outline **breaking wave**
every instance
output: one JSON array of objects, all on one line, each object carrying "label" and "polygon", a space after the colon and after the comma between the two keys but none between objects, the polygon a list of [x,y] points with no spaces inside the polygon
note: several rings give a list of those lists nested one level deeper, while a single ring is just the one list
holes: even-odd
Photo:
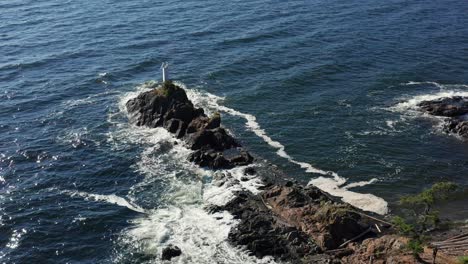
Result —
[{"label": "breaking wave", "polygon": [[[443,131],[443,122],[447,117],[442,117],[430,115],[421,111],[420,110],[419,104],[424,101],[429,101],[443,98],[459,96],[464,97],[468,97],[468,90],[467,92],[468,85],[462,84],[443,84],[435,82],[414,82],[410,81],[401,85],[408,86],[414,86],[424,88],[424,93],[413,95],[408,95],[404,96],[398,100],[399,102],[392,106],[384,109],[393,112],[400,113],[402,120],[418,118],[419,117],[426,117],[436,121],[434,125],[434,130],[439,133]],[[428,88],[431,89],[430,92],[426,92]],[[393,126],[393,124],[389,124],[389,126]]]},{"label": "breaking wave", "polygon": [[[243,171],[245,167],[239,167],[229,170],[222,170],[215,173],[204,169],[188,161],[188,156],[192,151],[185,146],[184,142],[175,138],[165,128],[155,128],[137,127],[128,123],[125,103],[130,99],[135,97],[140,93],[153,87],[158,83],[148,82],[119,97],[119,112],[109,114],[108,121],[115,126],[115,130],[108,134],[108,141],[115,150],[121,150],[131,145],[139,145],[142,149],[137,161],[132,168],[143,176],[143,180],[131,187],[128,196],[133,198],[131,205],[145,204],[144,214],[132,221],[132,226],[123,231],[117,242],[122,251],[115,256],[115,261],[121,263],[131,262],[131,256],[144,255],[146,259],[151,258],[150,262],[158,261],[164,248],[170,244],[177,245],[182,251],[182,255],[173,259],[172,263],[275,263],[271,258],[258,259],[240,248],[236,248],[229,244],[228,239],[229,230],[238,223],[228,212],[208,213],[204,208],[209,205],[222,205],[234,198],[234,191],[247,190],[255,193],[262,184],[256,177],[250,177],[246,180]],[[225,175],[223,184],[219,184],[218,175]]]}]

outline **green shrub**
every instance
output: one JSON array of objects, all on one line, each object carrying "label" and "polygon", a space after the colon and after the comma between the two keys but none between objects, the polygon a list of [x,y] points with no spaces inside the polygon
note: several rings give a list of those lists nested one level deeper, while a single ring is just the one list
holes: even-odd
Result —
[{"label": "green shrub", "polygon": [[419,253],[423,252],[423,242],[425,239],[424,234],[428,229],[428,227],[436,227],[440,224],[439,212],[434,210],[433,209],[434,204],[440,201],[447,200],[452,193],[457,189],[457,185],[451,182],[442,182],[434,184],[431,188],[425,190],[418,194],[406,196],[400,199],[400,205],[403,207],[413,212],[412,216],[406,219],[399,216],[394,217],[392,221],[396,230],[402,235],[409,237],[410,239],[407,244],[407,248],[412,251],[413,255],[417,258]]},{"label": "green shrub", "polygon": [[162,83],[161,87],[155,90],[156,93],[162,95],[166,97],[168,97],[174,93],[174,92],[180,88],[171,81],[169,80]]},{"label": "green shrub", "polygon": [[395,227],[400,234],[407,236],[414,236],[415,232],[415,229],[413,225],[406,223],[406,221],[401,217],[397,216],[393,218],[392,221]]},{"label": "green shrub", "polygon": [[417,256],[424,251],[421,241],[416,239],[412,239],[408,242],[407,247],[410,251],[411,250],[414,256]]},{"label": "green shrub", "polygon": [[443,201],[448,199],[451,193],[457,189],[457,184],[450,182],[441,182],[435,184],[430,188],[425,190],[419,194],[406,196],[400,199],[400,205],[413,211],[413,215],[417,217],[416,224],[418,231],[422,232],[431,227],[436,228],[440,222],[439,213],[440,212],[433,210],[434,204],[438,202]]},{"label": "green shrub", "polygon": [[462,256],[458,257],[458,262],[461,264],[468,264],[468,256]]}]

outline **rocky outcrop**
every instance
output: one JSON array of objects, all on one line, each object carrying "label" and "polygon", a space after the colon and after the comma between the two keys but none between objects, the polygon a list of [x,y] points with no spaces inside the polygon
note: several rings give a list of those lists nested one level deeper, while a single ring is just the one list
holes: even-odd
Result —
[{"label": "rocky outcrop", "polygon": [[[311,186],[304,187],[300,185],[289,182],[282,184],[267,181],[263,191],[257,195],[247,192],[239,192],[235,199],[224,206],[212,208],[213,211],[226,210],[233,214],[239,220],[239,224],[229,232],[229,239],[233,244],[244,247],[258,257],[272,256],[280,260],[287,260],[293,263],[340,263],[339,256],[327,252],[345,247],[347,241],[361,241],[367,238],[377,236],[377,232],[382,232],[388,227],[370,219],[364,218],[351,206],[335,200],[315,187]],[[345,251],[345,255],[354,254],[353,250]],[[375,225],[379,226],[380,230],[376,232]],[[245,175],[255,172],[245,171]]]},{"label": "rocky outcrop", "polygon": [[172,245],[170,245],[163,249],[161,259],[164,260],[170,260],[174,257],[180,256],[182,253],[181,249],[179,247]]},{"label": "rocky outcrop", "polygon": [[383,264],[387,263],[402,264],[417,264],[422,262],[413,255],[407,248],[407,239],[394,235],[388,235],[377,238],[367,239],[359,244],[355,243],[347,247],[353,250],[353,254],[342,257],[342,263],[350,264],[359,263],[368,263]]},{"label": "rocky outcrop", "polygon": [[452,120],[447,120],[443,127],[444,131],[453,133],[457,134],[466,139],[468,139],[468,121],[466,121],[458,119],[450,119]]},{"label": "rocky outcrop", "polygon": [[[215,206],[208,209],[213,212],[223,210],[227,210],[238,220],[238,224],[230,230],[229,239],[232,244],[245,248],[257,257],[272,256],[276,259],[293,263],[370,263],[417,263],[415,258],[401,247],[401,237],[384,236],[389,226],[374,217],[364,214],[357,209],[334,198],[312,186],[304,187],[298,184],[287,181],[287,176],[275,167],[245,167],[243,176],[238,179],[227,173],[219,171],[213,175],[214,186],[234,186],[253,177],[260,177],[264,183],[259,194],[239,190],[234,199],[223,206]],[[188,148],[194,150],[189,159],[199,165],[216,169],[250,164],[254,158],[221,126],[221,116],[217,113],[208,118],[203,109],[196,108],[188,98],[184,90],[170,82],[166,82],[156,89],[142,93],[135,98],[128,101],[126,105],[132,122],[139,126],[163,127],[185,142]],[[428,103],[420,107],[431,113],[441,113],[448,115],[464,112],[464,102],[457,101],[457,110],[441,103],[437,106],[430,107]],[[178,247],[170,245],[162,251],[162,260],[169,260],[182,254]],[[461,129],[461,123],[455,123],[450,129]]]},{"label": "rocky outcrop", "polygon": [[459,96],[452,97],[440,98],[435,100],[423,101],[418,104],[421,110],[431,115],[443,117],[448,117],[443,127],[443,130],[448,133],[453,133],[457,134],[462,137],[468,139],[468,121],[466,121],[466,116],[468,113],[468,98]]},{"label": "rocky outcrop", "polygon": [[438,116],[453,117],[463,115],[468,113],[468,98],[463,97],[459,96],[455,96],[453,97],[449,97],[441,98],[433,100],[423,101],[417,105],[422,109],[422,110],[432,115]]},{"label": "rocky outcrop", "polygon": [[131,121],[138,126],[159,127],[164,127],[170,132],[180,139],[184,139],[190,149],[194,150],[193,154],[190,156],[190,160],[201,166],[208,167],[215,169],[224,168],[229,168],[240,165],[245,165],[249,164],[253,161],[253,157],[241,146],[239,142],[228,133],[221,125],[221,115],[217,113],[210,117],[206,116],[203,109],[194,107],[192,103],[188,98],[184,90],[171,82],[167,82],[155,89],[142,93],[135,98],[128,101],[126,105]]}]

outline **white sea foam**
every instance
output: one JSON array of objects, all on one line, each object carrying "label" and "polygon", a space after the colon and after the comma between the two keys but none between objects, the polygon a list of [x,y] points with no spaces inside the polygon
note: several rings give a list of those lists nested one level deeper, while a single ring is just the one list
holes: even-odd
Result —
[{"label": "white sea foam", "polygon": [[254,194],[260,193],[259,187],[263,186],[262,181],[258,178],[254,176],[249,176],[245,175],[244,171],[247,166],[242,166],[229,170],[225,170],[217,172],[213,177],[213,184],[209,185],[204,191],[203,196],[204,201],[210,204],[219,205],[219,206],[224,205],[228,202],[235,197],[235,192],[242,190],[247,190]]},{"label": "white sea foam", "polygon": [[468,90],[467,92],[468,85],[460,84],[442,84],[435,82],[410,82],[403,84],[410,86],[414,85],[419,86],[431,86],[439,89],[417,95],[405,96],[399,99],[400,102],[386,109],[386,110],[402,114],[401,119],[403,120],[424,117],[434,120],[434,131],[440,134],[443,130],[444,119],[445,121],[447,117],[442,117],[430,115],[421,111],[420,110],[419,104],[424,101],[428,101],[457,96],[468,97]]},{"label": "white sea foam", "polygon": [[[352,184],[343,188],[340,188],[340,185],[337,185],[337,181],[333,179],[323,177],[319,177],[310,181],[310,185],[311,184],[330,194],[334,196],[341,197],[343,201],[353,205],[354,206],[361,209],[365,208],[365,210],[377,213],[382,215],[388,212],[387,202],[381,198],[371,194],[360,193],[349,191],[348,188],[357,187]],[[368,182],[363,182],[363,185],[371,184],[372,180]]]},{"label": "white sea foam", "polygon": [[69,195],[72,197],[76,197],[76,196],[84,198],[85,200],[98,201],[125,207],[136,212],[143,213],[145,213],[145,210],[139,206],[133,203],[129,200],[114,194],[106,195],[99,194],[95,194],[84,192],[72,191],[68,190],[65,190],[61,192]]},{"label": "white sea foam", "polygon": [[437,92],[427,94],[417,95],[409,98],[403,99],[403,101],[390,108],[390,110],[401,112],[412,111],[416,111],[419,109],[418,104],[424,101],[436,100],[441,98],[458,96],[467,97],[468,95],[468,91],[452,90],[442,90]]},{"label": "white sea foam", "polygon": [[181,256],[172,259],[170,263],[274,263],[271,258],[257,259],[253,256],[249,256],[244,250],[234,248],[228,243],[227,239],[230,228],[238,224],[228,212],[222,212],[213,214],[209,214],[197,205],[177,207],[177,206],[156,210],[144,218],[140,218],[133,221],[133,228],[129,229],[121,239],[126,245],[130,245],[133,250],[146,255],[154,256],[155,259],[159,259],[164,248],[170,244],[178,246],[182,252]]},{"label": "white sea foam", "polygon": [[[341,188],[348,180],[340,176],[336,172],[321,170],[308,163],[295,160],[285,150],[285,146],[279,142],[272,139],[256,120],[256,117],[250,114],[243,113],[231,108],[219,104],[225,99],[214,95],[185,87],[182,82],[177,85],[184,86],[191,101],[198,107],[209,108],[211,112],[220,111],[246,119],[246,127],[272,147],[276,149],[277,155],[284,158],[293,163],[298,165],[307,172],[329,176],[330,178],[319,177],[310,181],[310,183],[325,191],[329,192],[336,196],[341,197],[343,201],[350,203],[363,210],[375,212],[380,214],[384,214],[388,212],[388,205],[386,201],[372,194],[363,194],[354,192]],[[375,182],[378,179],[372,179],[366,182],[360,182],[360,186]]]},{"label": "white sea foam", "polygon": [[[237,223],[228,212],[209,214],[202,208],[208,204],[222,205],[234,197],[232,193],[236,190],[249,190],[255,192],[255,187],[261,184],[257,179],[240,180],[243,167],[217,172],[230,175],[225,184],[216,186],[210,183],[214,176],[213,172],[199,167],[188,161],[188,157],[192,151],[186,148],[183,141],[176,139],[163,128],[152,128],[138,127],[128,124],[127,120],[121,120],[122,115],[127,115],[125,103],[140,93],[156,86],[156,82],[150,82],[140,86],[136,90],[125,94],[119,97],[119,111],[109,115],[108,121],[115,126],[115,130],[108,134],[108,140],[116,150],[125,149],[130,144],[140,145],[143,149],[133,167],[143,178],[140,182],[131,187],[128,195],[138,200],[140,193],[145,192],[145,201],[154,209],[147,209],[144,214],[133,221],[131,227],[123,232],[119,240],[120,245],[124,248],[123,252],[115,257],[117,262],[126,262],[126,256],[138,253],[153,257],[156,262],[160,259],[162,250],[171,243],[182,249],[182,255],[173,259],[172,263],[274,263],[270,258],[259,259],[248,255],[244,250],[232,247],[228,242],[227,238],[230,228]],[[156,191],[150,191],[154,186],[158,186]],[[156,197],[153,202],[151,198],[153,193]]]}]

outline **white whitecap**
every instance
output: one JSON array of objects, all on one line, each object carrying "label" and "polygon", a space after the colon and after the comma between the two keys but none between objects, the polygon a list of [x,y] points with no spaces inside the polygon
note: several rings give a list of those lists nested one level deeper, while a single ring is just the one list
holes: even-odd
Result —
[{"label": "white whitecap", "polygon": [[[156,261],[160,258],[162,250],[169,244],[177,245],[182,251],[182,255],[171,260],[174,263],[274,263],[270,258],[260,259],[251,256],[243,250],[230,245],[227,238],[230,229],[237,224],[229,213],[225,212],[210,214],[203,208],[210,204],[219,205],[224,204],[234,198],[233,192],[237,190],[249,190],[255,192],[255,188],[261,184],[257,179],[250,179],[241,181],[243,167],[220,171],[229,175],[229,184],[219,185],[213,185],[214,173],[210,170],[206,170],[188,161],[188,157],[192,151],[188,149],[183,141],[176,139],[165,128],[155,128],[137,127],[121,119],[128,115],[125,105],[128,100],[135,97],[140,93],[156,87],[157,82],[148,82],[137,87],[135,91],[128,92],[119,97],[119,111],[109,114],[108,121],[115,126],[114,130],[108,133],[108,140],[115,150],[123,149],[130,144],[136,144],[141,146],[142,150],[136,162],[132,168],[143,176],[142,180],[130,188],[129,196],[137,198],[141,191],[146,191],[154,185],[164,189],[157,190],[159,196],[155,197],[156,202],[153,209],[148,209],[131,223],[131,227],[123,231],[119,239],[119,244],[124,248],[124,252],[116,256],[116,261],[125,262],[125,257],[129,254],[142,253],[147,256],[152,256]],[[145,193],[145,200],[152,194]]]},{"label": "white whitecap", "polygon": [[67,194],[73,197],[79,196],[87,200],[105,202],[105,203],[114,204],[123,207],[125,207],[133,211],[141,213],[145,213],[145,210],[139,206],[133,203],[127,199],[113,194],[108,195],[96,194],[84,192],[65,190],[61,192]]}]

